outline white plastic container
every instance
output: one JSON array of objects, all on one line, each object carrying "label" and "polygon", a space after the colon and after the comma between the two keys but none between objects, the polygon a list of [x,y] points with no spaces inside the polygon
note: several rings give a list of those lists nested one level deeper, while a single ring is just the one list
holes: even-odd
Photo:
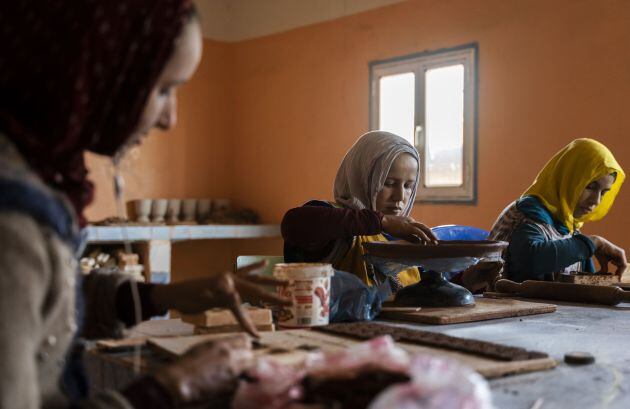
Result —
[{"label": "white plastic container", "polygon": [[300,328],[327,325],[329,320],[330,285],[331,277],[335,274],[331,264],[321,263],[281,263],[274,266],[273,277],[289,280],[289,285],[285,287],[277,287],[277,292],[281,295],[293,299],[294,305],[282,308],[278,316],[279,326],[285,328]]}]

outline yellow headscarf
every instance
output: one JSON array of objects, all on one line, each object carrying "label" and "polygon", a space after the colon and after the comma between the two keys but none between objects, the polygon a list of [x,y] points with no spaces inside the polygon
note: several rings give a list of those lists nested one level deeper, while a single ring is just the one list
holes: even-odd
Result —
[{"label": "yellow headscarf", "polygon": [[[555,218],[564,224],[571,232],[580,228],[586,222],[600,220],[608,213],[625,179],[625,174],[608,148],[596,140],[590,139],[576,139],[561,150],[549,161],[538,175],[535,181],[524,194],[537,197]],[[616,178],[610,190],[603,196],[599,205],[590,213],[577,219],[573,217],[574,210],[582,193],[588,184],[616,171]]]}]

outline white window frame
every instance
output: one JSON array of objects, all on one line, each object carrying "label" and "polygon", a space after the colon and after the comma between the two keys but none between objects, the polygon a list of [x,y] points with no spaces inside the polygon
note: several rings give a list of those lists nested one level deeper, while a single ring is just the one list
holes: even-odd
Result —
[{"label": "white window frame", "polygon": [[[478,48],[477,44],[470,44],[459,47],[426,52],[391,59],[370,62],[370,99],[369,103],[370,115],[370,129],[374,130],[379,129],[379,86],[381,77],[411,72],[415,73],[415,118],[414,122],[415,136],[415,145],[420,155],[420,179],[416,198],[416,202],[459,203],[476,204],[477,198],[477,54]],[[426,147],[424,130],[425,126],[425,74],[427,70],[461,63],[464,67],[464,124],[463,147],[463,182],[461,186],[449,187],[426,187],[426,175],[425,171]]]}]

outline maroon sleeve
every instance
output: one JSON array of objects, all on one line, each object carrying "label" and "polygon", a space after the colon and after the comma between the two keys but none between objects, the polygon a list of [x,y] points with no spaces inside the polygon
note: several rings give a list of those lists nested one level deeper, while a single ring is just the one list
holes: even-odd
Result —
[{"label": "maroon sleeve", "polygon": [[[120,284],[116,292],[116,308],[118,319],[128,327],[135,325],[136,321],[131,283],[128,281]],[[147,320],[155,316],[165,315],[168,310],[159,310],[152,303],[150,295],[151,291],[156,284],[138,283],[137,284],[141,313],[141,321]]]},{"label": "maroon sleeve", "polygon": [[135,409],[143,409],[147,408],[156,409],[171,409],[175,407],[173,398],[170,395],[152,376],[146,376],[129,385],[122,393]]},{"label": "maroon sleeve", "polygon": [[281,223],[282,236],[286,242],[296,245],[303,245],[324,243],[338,239],[351,237],[359,235],[375,235],[382,232],[381,220],[383,216],[382,213],[366,209],[360,210],[330,207],[305,205],[301,207],[289,210],[285,215]]}]

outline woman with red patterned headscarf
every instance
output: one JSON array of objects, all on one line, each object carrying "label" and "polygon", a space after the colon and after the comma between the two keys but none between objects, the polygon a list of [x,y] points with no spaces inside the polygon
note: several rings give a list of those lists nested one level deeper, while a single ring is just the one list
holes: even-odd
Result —
[{"label": "woman with red patterned headscarf", "polygon": [[[269,295],[252,282],[261,282],[261,278],[244,276],[252,270],[219,274],[206,279],[159,286],[133,284],[122,275],[93,273],[78,281],[76,255],[81,247],[81,229],[85,224],[83,211],[94,195],[84,162],[86,150],[113,157],[123,155],[128,146],[136,144],[154,127],[167,129],[175,124],[175,89],[193,75],[202,54],[200,27],[189,0],[75,0],[23,0],[0,2],[0,173],[0,363],[0,408],[66,407],[87,395],[87,385],[81,380],[77,354],[68,353],[83,322],[83,336],[107,336],[141,320],[173,308],[187,314],[218,306],[230,308],[247,331],[256,336],[255,328],[241,308],[241,298],[286,303],[285,299]],[[231,344],[225,342],[193,351],[189,356],[129,386],[124,392],[103,392],[82,404],[92,408],[167,408],[226,392],[249,355],[247,338],[238,338]],[[130,306],[137,290],[140,312]]]}]

